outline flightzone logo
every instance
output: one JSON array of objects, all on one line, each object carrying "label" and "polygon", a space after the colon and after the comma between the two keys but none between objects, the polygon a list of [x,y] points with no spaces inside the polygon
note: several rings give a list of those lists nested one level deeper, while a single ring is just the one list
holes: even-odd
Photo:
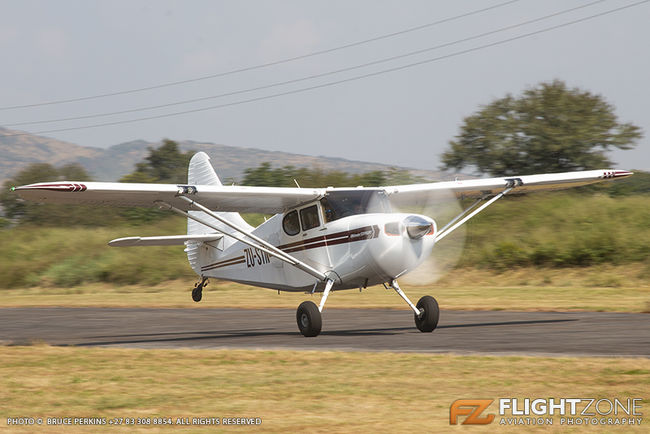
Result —
[{"label": "flightzone logo", "polygon": [[[643,422],[641,407],[642,398],[538,398],[500,398],[496,400],[488,399],[460,399],[453,402],[450,407],[449,420],[449,425],[484,425],[495,423],[502,425],[552,425],[573,426],[577,425],[608,426],[620,425],[625,426],[640,426]],[[498,415],[493,412],[497,409],[491,404],[496,402],[498,409]]]}]

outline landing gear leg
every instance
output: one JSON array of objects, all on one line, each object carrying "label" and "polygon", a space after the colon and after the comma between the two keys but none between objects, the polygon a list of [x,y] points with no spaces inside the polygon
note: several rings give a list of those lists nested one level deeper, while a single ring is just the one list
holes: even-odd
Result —
[{"label": "landing gear leg", "polygon": [[394,278],[388,285],[395,290],[406,302],[410,306],[414,312],[414,318],[416,326],[421,332],[432,332],[437,326],[439,319],[439,308],[436,300],[430,296],[424,296],[418,301],[417,306],[413,304],[400,288],[396,280]]},{"label": "landing gear leg", "polygon": [[192,291],[192,297],[193,301],[198,302],[200,302],[202,298],[202,291],[205,286],[207,286],[208,282],[208,278],[202,276],[202,277],[201,281],[196,283],[194,288]]},{"label": "landing gear leg", "polygon": [[327,298],[334,283],[334,281],[328,279],[321,300],[320,305],[317,307],[315,303],[308,301],[301,303],[296,312],[296,318],[299,329],[302,335],[306,337],[314,337],[319,335],[322,328],[322,318],[321,313]]}]

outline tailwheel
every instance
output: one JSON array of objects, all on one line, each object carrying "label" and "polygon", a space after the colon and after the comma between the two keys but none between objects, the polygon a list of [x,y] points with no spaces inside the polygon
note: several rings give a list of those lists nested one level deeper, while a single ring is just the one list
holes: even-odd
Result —
[{"label": "tailwheel", "polygon": [[416,327],[422,332],[432,332],[437,326],[439,319],[439,307],[437,301],[432,296],[423,296],[418,302],[416,306],[420,312],[420,315],[414,315]]},{"label": "tailwheel", "polygon": [[202,298],[202,291],[205,286],[207,286],[208,282],[208,278],[203,276],[201,282],[196,283],[194,288],[192,291],[192,297],[193,301],[198,302],[200,302]]},{"label": "tailwheel", "polygon": [[322,318],[318,307],[312,301],[306,301],[301,303],[297,310],[296,317],[298,326],[302,335],[306,337],[313,337],[318,336],[321,331],[322,325]]}]

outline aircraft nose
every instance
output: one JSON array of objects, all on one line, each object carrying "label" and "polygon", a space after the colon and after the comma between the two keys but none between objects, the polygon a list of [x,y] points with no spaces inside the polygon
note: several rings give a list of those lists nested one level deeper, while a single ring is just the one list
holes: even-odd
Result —
[{"label": "aircraft nose", "polygon": [[404,225],[409,238],[416,240],[421,238],[428,234],[433,234],[433,222],[428,220],[421,216],[414,215],[407,217],[404,221]]}]

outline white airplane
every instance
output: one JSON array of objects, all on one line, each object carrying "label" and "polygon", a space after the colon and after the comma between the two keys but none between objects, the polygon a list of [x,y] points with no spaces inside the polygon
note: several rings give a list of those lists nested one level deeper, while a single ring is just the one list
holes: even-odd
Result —
[{"label": "white airplane", "polygon": [[[432,332],[438,324],[439,308],[434,297],[424,296],[415,305],[401,289],[396,280],[413,270],[427,258],[436,244],[484,209],[508,193],[572,187],[630,176],[631,172],[619,170],[599,170],[367,188],[294,188],[223,186],[210,163],[208,155],[200,151],[190,160],[187,185],[60,181],[27,185],[13,188],[23,199],[49,203],[158,207],[176,212],[188,218],[187,235],[119,238],[109,242],[110,247],[184,245],[190,265],[200,278],[191,295],[196,303],[202,299],[202,290],[208,278],[221,279],[283,291],[322,292],[320,305],[305,300],[297,309],[296,320],[301,333],[307,337],[318,336],[322,327],[321,312],[331,291],[359,288],[380,284],[395,290],[413,310],[416,327],[423,332]],[[441,228],[427,215],[394,212],[392,207],[426,201],[431,192],[448,190],[459,196],[478,197],[474,203]],[[246,223],[238,212],[276,214],[256,228]]]}]

